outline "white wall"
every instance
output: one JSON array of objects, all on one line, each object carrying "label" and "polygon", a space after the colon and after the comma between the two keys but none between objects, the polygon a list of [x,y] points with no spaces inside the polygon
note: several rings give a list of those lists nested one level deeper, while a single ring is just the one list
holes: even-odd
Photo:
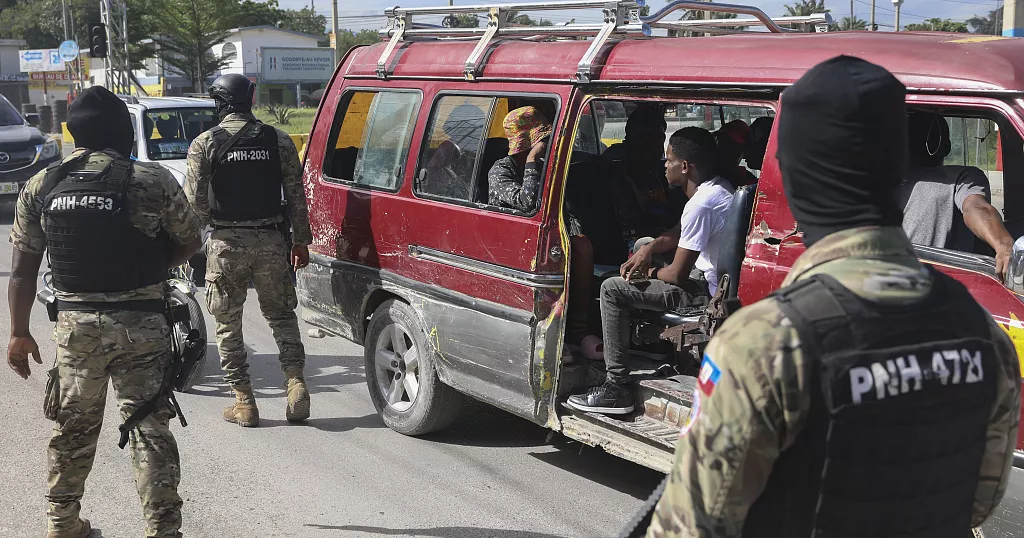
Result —
[{"label": "white wall", "polygon": [[229,39],[235,41],[239,56],[232,69],[225,69],[221,72],[227,73],[234,72],[249,75],[254,75],[258,72],[259,58],[256,51],[263,47],[317,47],[317,39],[298,35],[288,32],[275,31],[271,29],[254,29],[252,30],[245,30],[232,35]]},{"label": "white wall", "polygon": [[0,45],[0,74],[17,74],[21,72],[18,53],[19,47],[15,45]]}]

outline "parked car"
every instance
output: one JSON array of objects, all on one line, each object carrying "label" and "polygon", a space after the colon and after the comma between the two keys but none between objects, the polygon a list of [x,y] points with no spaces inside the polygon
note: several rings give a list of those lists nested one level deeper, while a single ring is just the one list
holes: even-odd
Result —
[{"label": "parked car", "polygon": [[[635,357],[637,411],[623,421],[566,407],[565,398],[597,383],[598,368],[562,356],[569,254],[562,204],[566,178],[573,166],[621,140],[626,114],[642,102],[665,107],[670,131],[690,124],[716,129],[731,120],[780,115],[780,93],[814,65],[839,54],[853,54],[886,67],[907,86],[909,106],[939,113],[950,123],[954,139],[947,162],[979,166],[989,175],[994,199],[1016,239],[1024,229],[1024,40],[994,36],[906,32],[780,33],[769,20],[770,33],[683,38],[630,39],[630,24],[605,15],[619,41],[501,39],[472,29],[483,40],[417,38],[445,33],[443,29],[415,27],[412,16],[433,13],[432,8],[389,9],[391,41],[350,49],[337,68],[315,118],[303,165],[314,237],[309,267],[298,272],[298,291],[303,320],[363,345],[369,395],[386,425],[412,436],[440,429],[456,418],[462,397],[476,398],[577,440],[654,469],[668,471],[679,431],[689,414],[694,376],[703,345],[722,318],[720,308],[651,315],[635,324],[634,344],[656,337],[676,342],[676,354],[659,362]],[[777,289],[804,246],[782,190],[773,129],[757,185],[738,191],[719,264],[730,279],[715,299],[749,305]],[[488,205],[487,170],[509,149],[501,125],[505,113],[523,105],[534,105],[555,122],[539,204],[526,212]],[[1024,358],[1024,290],[1020,281],[999,282],[990,251],[961,252],[919,246],[918,257],[961,281],[1010,335]],[[1009,489],[999,510],[977,533],[992,537],[1024,535],[1024,432],[1022,428]],[[509,29],[510,36],[571,31],[561,28]],[[449,173],[435,176],[440,146],[455,145],[442,165]],[[1010,273],[1024,275],[1023,250]],[[644,21],[657,28],[686,23]],[[743,8],[746,14],[764,17],[757,8]]]},{"label": "parked car", "polygon": [[0,201],[14,201],[22,187],[31,177],[53,162],[61,158],[62,148],[60,141],[56,137],[44,135],[37,128],[39,121],[38,115],[24,116],[2,95],[0,95]]},{"label": "parked car", "polygon": [[[208,98],[176,97],[142,97],[122,96],[131,114],[135,136],[132,157],[140,161],[157,163],[168,169],[179,183],[183,186],[187,172],[187,153],[189,145],[198,135],[214,126],[219,122],[214,101]],[[193,276],[197,283],[203,283],[206,265],[205,242],[212,231],[208,226],[203,235],[203,247],[188,261],[194,271]]]}]

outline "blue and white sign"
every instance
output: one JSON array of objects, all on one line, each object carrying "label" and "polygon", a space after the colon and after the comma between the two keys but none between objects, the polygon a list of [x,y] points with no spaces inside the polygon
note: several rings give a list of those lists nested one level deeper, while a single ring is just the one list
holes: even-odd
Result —
[{"label": "blue and white sign", "polygon": [[79,56],[79,47],[76,41],[71,40],[67,40],[62,42],[58,49],[59,55],[62,60],[66,62],[74,62]]},{"label": "blue and white sign", "polygon": [[19,63],[20,71],[26,73],[56,71],[64,71],[65,67],[59,49],[33,49],[19,51]]}]

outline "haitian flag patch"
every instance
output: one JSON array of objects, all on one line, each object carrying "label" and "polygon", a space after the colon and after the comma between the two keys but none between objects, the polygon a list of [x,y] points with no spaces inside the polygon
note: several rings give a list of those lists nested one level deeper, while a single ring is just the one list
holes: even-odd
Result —
[{"label": "haitian flag patch", "polygon": [[709,356],[705,353],[698,377],[698,384],[702,392],[707,396],[711,395],[721,376],[721,372],[719,368]]}]

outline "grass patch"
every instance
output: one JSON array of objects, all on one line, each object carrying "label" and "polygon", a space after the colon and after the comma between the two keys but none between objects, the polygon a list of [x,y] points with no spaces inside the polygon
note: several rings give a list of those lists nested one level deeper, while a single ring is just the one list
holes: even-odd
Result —
[{"label": "grass patch", "polygon": [[264,107],[258,107],[253,111],[258,120],[278,128],[290,134],[309,134],[312,126],[313,119],[316,113],[316,108],[296,108],[292,110],[288,118],[288,123],[284,125],[276,123],[274,116],[268,113]]}]

